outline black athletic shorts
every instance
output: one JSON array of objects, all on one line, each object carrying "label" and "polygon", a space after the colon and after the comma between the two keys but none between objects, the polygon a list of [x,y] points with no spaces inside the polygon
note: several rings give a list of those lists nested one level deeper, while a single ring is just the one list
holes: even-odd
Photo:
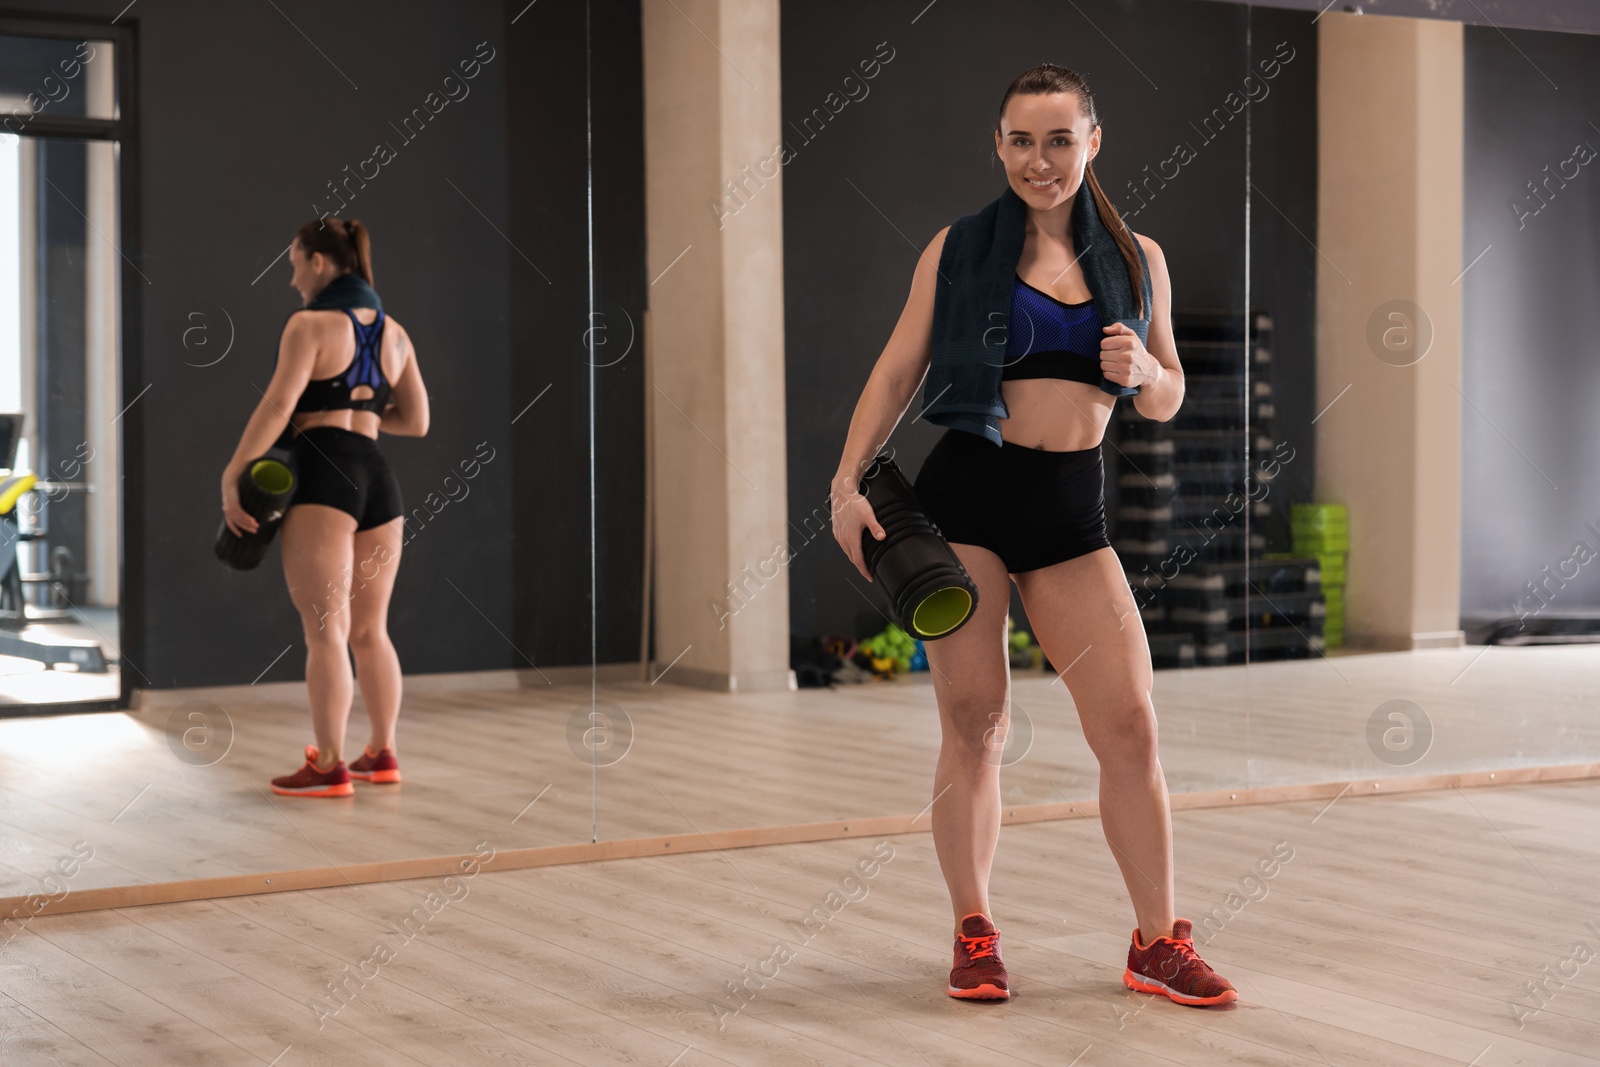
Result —
[{"label": "black athletic shorts", "polygon": [[1005,441],[999,448],[983,437],[965,430],[947,429],[921,466],[912,490],[948,542],[979,545],[997,553],[1011,574],[1045,567],[1109,546],[1106,530],[1103,461],[1100,447],[1075,451],[1045,451]]},{"label": "black athletic shorts", "polygon": [[399,484],[374,439],[341,427],[317,426],[302,431],[292,439],[290,448],[295,460],[299,479],[290,506],[302,504],[321,504],[337,508],[356,518],[358,531],[377,527],[403,514]]}]

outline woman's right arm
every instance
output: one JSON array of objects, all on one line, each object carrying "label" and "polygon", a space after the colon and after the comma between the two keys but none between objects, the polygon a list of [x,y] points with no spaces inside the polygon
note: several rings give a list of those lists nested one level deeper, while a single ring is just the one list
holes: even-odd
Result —
[{"label": "woman's right arm", "polygon": [[291,421],[293,410],[309,379],[318,352],[316,327],[312,315],[292,314],[286,323],[280,338],[279,353],[273,376],[245,427],[235,451],[223,471],[221,481],[222,509],[229,528],[238,536],[255,532],[259,527],[259,521],[244,509],[240,501],[238,484],[244,470],[278,440]]},{"label": "woman's right arm", "polygon": [[407,333],[396,323],[400,330],[400,341],[407,355],[401,371],[391,390],[391,400],[380,417],[380,432],[404,436],[426,436],[430,422],[430,411],[426,389],[421,379],[414,348]]},{"label": "woman's right arm", "polygon": [[859,480],[905,413],[925,377],[928,368],[937,271],[948,227],[938,231],[918,260],[908,298],[895,329],[873,369],[855,408],[840,464],[832,480],[830,496],[835,538],[864,577],[872,580],[861,551],[861,530],[868,527],[879,540],[885,535],[865,498],[858,491]]}]

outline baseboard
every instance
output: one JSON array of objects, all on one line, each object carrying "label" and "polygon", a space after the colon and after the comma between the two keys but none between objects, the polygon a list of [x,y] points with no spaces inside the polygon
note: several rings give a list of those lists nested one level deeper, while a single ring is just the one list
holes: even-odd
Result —
[{"label": "baseboard", "polygon": [[[539,668],[407,674],[403,677],[404,691],[417,693],[469,690],[499,690],[586,683],[593,678],[608,682],[638,680],[641,666],[636,662],[589,665],[570,665]],[[304,680],[240,685],[159,689],[133,688],[129,707],[131,711],[168,710],[194,700],[204,700],[219,704],[237,704],[243,702],[303,702],[306,690]]]},{"label": "baseboard", "polygon": [[791,669],[737,673],[679,665],[675,665],[654,676],[655,680],[669,682],[677,685],[720,692],[750,692],[798,690],[795,672]]},{"label": "baseboard", "polygon": [[1391,632],[1373,633],[1346,628],[1343,647],[1368,652],[1400,652],[1424,649],[1464,647],[1467,643],[1465,630],[1425,631],[1398,634]]}]

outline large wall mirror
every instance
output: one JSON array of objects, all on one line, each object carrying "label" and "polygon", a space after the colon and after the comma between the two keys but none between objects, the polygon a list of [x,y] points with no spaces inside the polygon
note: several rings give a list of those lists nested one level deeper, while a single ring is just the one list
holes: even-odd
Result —
[{"label": "large wall mirror", "polygon": [[[651,681],[615,690],[633,742],[600,793],[602,837],[629,839],[781,827],[790,835],[881,832],[892,817],[924,827],[939,737],[930,673],[912,648],[862,648],[890,625],[888,604],[845,560],[831,534],[827,492],[862,384],[895,327],[919,252],[941,226],[988,203],[1005,184],[992,145],[993,114],[1008,80],[1045,57],[1080,69],[1097,92],[1104,130],[1099,180],[1133,229],[1159,242],[1172,275],[1172,327],[1188,386],[1180,414],[1158,423],[1120,399],[1103,441],[1108,527],[1148,632],[1167,786],[1186,804],[1336,794],[1342,789],[1441,788],[1494,774],[1573,775],[1595,757],[1594,735],[1582,723],[1592,596],[1580,419],[1547,417],[1582,391],[1589,370],[1555,354],[1580,352],[1582,306],[1569,279],[1585,272],[1590,196],[1575,174],[1593,140],[1580,115],[1543,104],[1551,85],[1584,85],[1594,37],[1424,18],[1389,18],[1311,6],[1139,0],[1086,8],[1012,3],[1005,18],[965,5],[782,5],[780,103],[765,80],[772,57],[701,51],[753,108],[774,108],[781,144],[722,159],[713,195],[660,199],[664,211],[711,214],[701,244],[677,235],[650,250],[654,321],[689,315],[690,299],[657,280],[721,269],[706,243],[728,252],[781,195],[785,536],[728,553],[723,570],[670,588],[723,626],[784,594],[797,685],[709,695],[665,685],[698,655],[690,639],[653,646]],[[1098,771],[1060,677],[1073,662],[1050,662],[1014,588],[1010,724],[1001,741],[1003,799],[1011,816],[1055,818],[1096,797]],[[726,425],[775,418],[767,400],[695,408],[688,382],[652,385],[652,418],[684,425],[674,463],[709,456],[707,475],[755,495],[762,455],[728,448]],[[886,446],[911,477],[939,439],[917,394]],[[725,389],[779,357],[743,335],[701,390]],[[1540,307],[1539,371],[1505,361],[1523,316],[1508,304],[1518,293]],[[654,499],[656,510],[699,509],[708,539],[753,513],[684,495]],[[1352,127],[1352,114],[1389,116],[1381,137]],[[1381,78],[1363,72],[1385,48],[1400,50]],[[1489,550],[1504,536],[1520,547],[1514,565]],[[907,658],[910,669],[872,670],[872,659]],[[1578,388],[1535,393],[1553,380]]]},{"label": "large wall mirror", "polygon": [[0,506],[0,703],[6,710],[110,708],[125,695],[120,608],[122,604],[119,310],[122,287],[133,273],[118,255],[121,199],[129,170],[118,162],[130,127],[118,96],[120,56],[114,33],[68,36],[0,33],[0,226]]},{"label": "large wall mirror", "polygon": [[[1154,421],[1117,398],[1099,444],[1108,532],[1146,635],[1167,786],[1182,805],[1458,783],[1483,773],[1574,775],[1598,750],[1584,714],[1599,543],[1580,403],[1594,370],[1582,359],[1594,193],[1583,177],[1597,135],[1577,104],[1595,71],[1593,35],[1204,0],[774,5],[719,24],[716,4],[589,0],[320,8],[286,3],[247,13],[172,3],[80,2],[69,19],[44,9],[1,21],[0,242],[0,569],[0,702],[0,820],[11,848],[1,873],[17,896],[81,841],[95,850],[73,884],[80,906],[413,876],[486,845],[520,866],[926,828],[941,731],[926,651],[897,644],[890,605],[834,542],[828,492],[863,384],[895,329],[922,252],[939,229],[991,202],[1007,184],[993,137],[1002,92],[1042,60],[1077,69],[1095,91],[1103,133],[1096,177],[1127,225],[1162,248],[1187,398],[1174,418]],[[404,784],[316,802],[271,793],[311,737],[306,636],[276,549],[252,572],[216,561],[217,478],[271,375],[284,323],[298,306],[290,237],[321,215],[360,220],[371,232],[375,289],[412,339],[432,404],[428,434],[379,438],[403,490],[405,537],[387,627],[404,673],[399,732]],[[1047,653],[1016,587],[1007,589],[1010,721],[989,735],[1007,820],[1090,814],[1101,778],[1066,681],[1099,653],[1089,645]],[[942,439],[918,392],[884,447],[913,479]],[[369,698],[355,669],[345,756],[362,755]],[[30,633],[81,651],[59,664],[14,654]],[[1078,603],[1057,610],[1115,616],[1115,604]]]},{"label": "large wall mirror", "polygon": [[[1583,773],[1596,757],[1588,722],[1595,658],[1587,431],[1577,417],[1563,417],[1592,372],[1568,341],[1590,316],[1572,283],[1591,259],[1594,201],[1576,178],[1596,141],[1581,107],[1561,105],[1591,83],[1597,37],[1498,25],[1475,8],[1452,13],[1475,22],[1249,9],[1254,64],[1289,46],[1299,55],[1256,106],[1249,145],[1252,311],[1270,330],[1254,350],[1261,370],[1248,409],[1253,471],[1276,455],[1262,542],[1252,537],[1248,617],[1301,647],[1320,634],[1319,651],[1302,663],[1258,664],[1237,676],[1235,720],[1247,755],[1245,788],[1315,782],[1437,787],[1535,769],[1558,776]],[[1495,12],[1494,21],[1543,16],[1548,4]],[[1304,629],[1298,637],[1279,628],[1287,620]]]},{"label": "large wall mirror", "polygon": [[[620,407],[640,408],[638,354],[623,360],[629,323],[642,328],[642,190],[634,174],[642,141],[636,4],[367,5],[336,12],[305,4],[264,5],[256,12],[126,0],[0,20],[0,467],[0,565],[0,700],[21,716],[0,719],[1,896],[22,902],[61,855],[93,853],[72,878],[65,909],[407,876],[408,862],[592,842],[604,730],[595,730],[595,665],[637,659],[641,568],[640,419],[622,434]],[[403,676],[398,731],[402,781],[321,800],[279,795],[268,784],[297,770],[313,738],[306,620],[288,591],[280,537],[256,569],[234,570],[216,559],[220,476],[273,375],[284,325],[301,305],[290,239],[317,219],[360,220],[370,234],[372,279],[386,315],[408,333],[431,403],[426,435],[381,433],[378,445],[401,485],[402,537],[387,621]],[[370,703],[394,699],[352,642],[346,763],[364,755]],[[18,640],[48,637],[103,658],[48,666],[17,652]],[[384,561],[351,559],[340,604],[357,605]],[[27,629],[6,623],[26,600]]]}]

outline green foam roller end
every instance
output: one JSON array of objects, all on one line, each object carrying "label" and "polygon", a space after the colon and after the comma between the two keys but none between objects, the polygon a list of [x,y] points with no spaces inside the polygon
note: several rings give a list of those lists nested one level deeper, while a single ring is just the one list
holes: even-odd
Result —
[{"label": "green foam roller end", "polygon": [[293,476],[288,466],[276,460],[262,459],[252,464],[249,471],[250,477],[257,487],[267,494],[276,495],[288,492],[293,486]]},{"label": "green foam roller end", "polygon": [[973,606],[971,597],[967,590],[957,586],[951,586],[936,591],[923,599],[914,609],[912,621],[918,633],[926,637],[938,637],[959,627],[966,619]]}]

